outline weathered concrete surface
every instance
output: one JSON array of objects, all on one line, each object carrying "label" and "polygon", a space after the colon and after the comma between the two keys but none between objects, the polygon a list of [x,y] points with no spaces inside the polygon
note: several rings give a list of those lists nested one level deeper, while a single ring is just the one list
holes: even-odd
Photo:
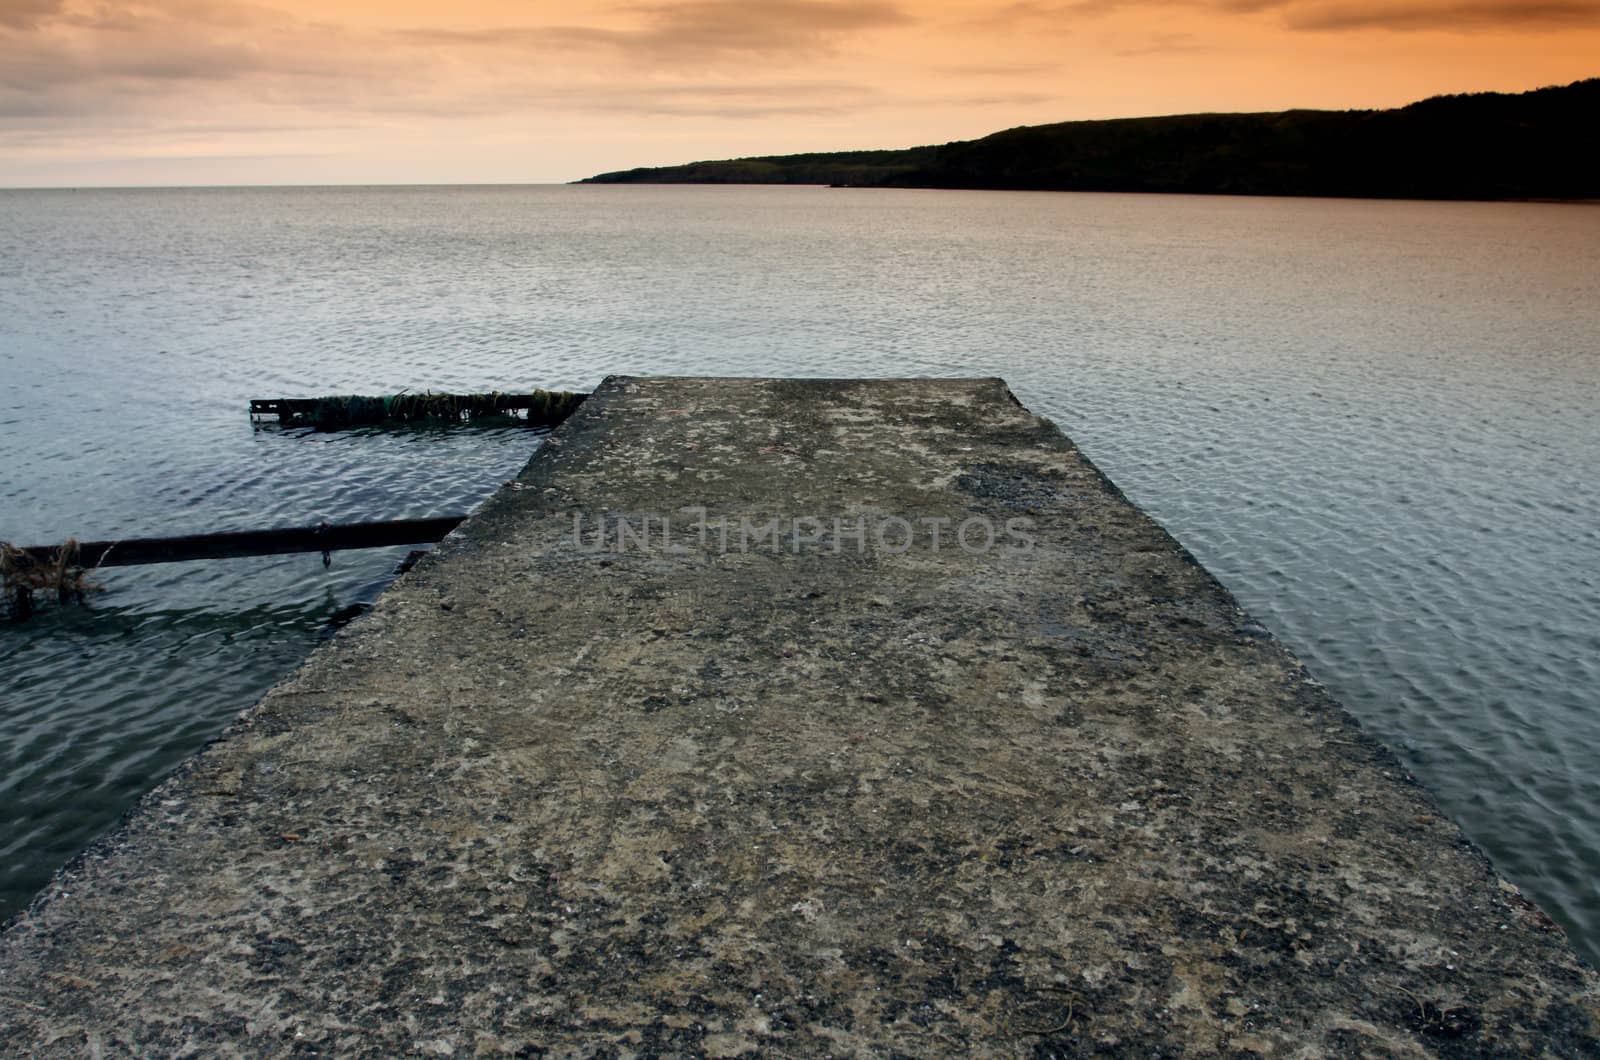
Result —
[{"label": "weathered concrete surface", "polygon": [[[1000,381],[824,382],[636,379],[609,381],[505,492],[138,810],[122,829],[65,872],[0,944],[0,1053],[286,1053],[640,1055],[1600,1055],[1598,984],[1547,919],[1499,878],[1395,763],[1154,524],[1120,497],[1055,429],[1016,406]],[[1031,554],[932,549],[924,535],[910,551],[719,554],[715,536],[683,553],[587,554],[575,544],[571,513],[662,515],[697,503],[722,516],[1033,518],[1039,543]]]}]

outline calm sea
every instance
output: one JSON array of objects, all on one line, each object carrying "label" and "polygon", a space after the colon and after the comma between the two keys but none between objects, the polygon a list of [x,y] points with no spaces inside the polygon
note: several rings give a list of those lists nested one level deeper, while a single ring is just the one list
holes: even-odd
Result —
[{"label": "calm sea", "polygon": [[[1583,206],[766,188],[500,187],[0,192],[0,537],[21,544],[467,511],[527,460],[538,438],[515,427],[309,435],[249,424],[248,397],[431,388],[590,388],[607,373],[1004,376],[1027,406],[1056,420],[1127,492],[1189,546],[1373,732],[1389,743],[1504,870],[1564,923],[1592,960],[1600,957],[1600,207]],[[0,633],[0,915],[19,909],[51,873],[306,655],[337,611],[381,592],[401,551],[338,554],[329,570],[314,556],[108,571],[91,609],[53,608]]]}]

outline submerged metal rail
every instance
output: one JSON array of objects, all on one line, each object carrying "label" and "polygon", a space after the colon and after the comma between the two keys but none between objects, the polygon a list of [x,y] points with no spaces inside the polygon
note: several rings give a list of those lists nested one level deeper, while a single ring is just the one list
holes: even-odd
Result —
[{"label": "submerged metal rail", "polygon": [[64,565],[86,569],[137,565],[383,547],[438,542],[466,518],[460,514],[421,519],[409,519],[293,527],[161,537],[82,542],[48,546],[27,546],[14,549],[40,565]]}]

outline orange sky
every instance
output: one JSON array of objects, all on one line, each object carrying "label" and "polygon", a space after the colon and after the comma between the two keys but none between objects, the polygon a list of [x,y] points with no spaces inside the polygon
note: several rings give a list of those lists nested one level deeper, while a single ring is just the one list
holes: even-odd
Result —
[{"label": "orange sky", "polygon": [[551,182],[616,168],[753,154],[938,143],[1026,123],[1190,111],[1390,106],[1441,92],[1524,89],[1600,75],[1600,0],[1032,0],[988,5],[960,0],[622,0],[616,3],[518,0],[260,0],[0,0],[0,186],[129,184]]}]

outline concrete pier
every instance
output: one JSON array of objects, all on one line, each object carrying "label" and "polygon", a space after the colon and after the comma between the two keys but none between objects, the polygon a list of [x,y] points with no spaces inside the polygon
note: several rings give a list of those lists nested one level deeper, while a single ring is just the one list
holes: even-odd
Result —
[{"label": "concrete pier", "polygon": [[142,804],[118,830],[66,869],[0,940],[0,1054],[15,1055],[1069,1056],[1600,1056],[1600,984],[1549,919],[1498,875],[1404,772],[1205,571],[998,381],[820,381],[609,379],[490,504]]}]

